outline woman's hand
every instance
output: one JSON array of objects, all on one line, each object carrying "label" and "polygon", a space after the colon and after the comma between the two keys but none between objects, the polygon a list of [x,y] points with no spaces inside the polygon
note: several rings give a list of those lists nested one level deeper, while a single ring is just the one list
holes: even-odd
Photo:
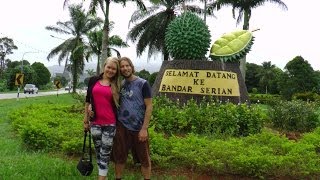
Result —
[{"label": "woman's hand", "polygon": [[85,117],[84,124],[84,131],[87,132],[91,129],[90,128],[89,122]]},{"label": "woman's hand", "polygon": [[88,109],[88,114],[90,118],[93,118],[94,116],[94,112],[92,110],[92,106],[93,105],[89,104]]}]

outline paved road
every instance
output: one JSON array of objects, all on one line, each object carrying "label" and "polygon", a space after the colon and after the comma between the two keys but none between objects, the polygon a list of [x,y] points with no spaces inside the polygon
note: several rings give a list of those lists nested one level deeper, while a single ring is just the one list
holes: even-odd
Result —
[{"label": "paved road", "polygon": [[[68,93],[68,91],[65,91],[64,89],[62,90],[57,91],[43,92],[38,92],[38,94],[27,94],[29,93],[25,94],[20,92],[19,95],[19,99],[24,98],[28,98],[40,96],[44,96],[57,94],[61,94]],[[0,99],[10,99],[17,98],[18,100],[17,95],[18,93],[17,92],[15,93],[10,93],[0,94]]]}]

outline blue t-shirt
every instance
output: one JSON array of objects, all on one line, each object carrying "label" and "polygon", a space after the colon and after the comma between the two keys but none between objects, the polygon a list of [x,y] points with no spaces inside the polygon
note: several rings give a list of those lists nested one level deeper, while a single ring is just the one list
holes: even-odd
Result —
[{"label": "blue t-shirt", "polygon": [[144,121],[144,117],[146,108],[144,101],[144,99],[151,98],[151,88],[148,82],[144,79],[137,77],[136,79],[132,81],[128,81],[124,80],[122,83],[122,87],[120,93],[120,107],[118,113],[118,120],[128,129],[134,131],[139,131],[142,127]]}]

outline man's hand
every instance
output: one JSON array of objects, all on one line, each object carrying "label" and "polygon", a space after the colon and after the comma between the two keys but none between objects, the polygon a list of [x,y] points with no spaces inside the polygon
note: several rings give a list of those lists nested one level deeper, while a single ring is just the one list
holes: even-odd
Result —
[{"label": "man's hand", "polygon": [[138,135],[139,141],[143,141],[142,142],[146,141],[148,137],[148,133],[147,129],[142,128],[139,133]]}]

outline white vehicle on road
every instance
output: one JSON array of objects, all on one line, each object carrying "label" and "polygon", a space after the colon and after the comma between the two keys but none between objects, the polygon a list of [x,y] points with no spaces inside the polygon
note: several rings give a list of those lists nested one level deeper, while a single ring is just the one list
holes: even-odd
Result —
[{"label": "white vehicle on road", "polygon": [[26,84],[24,88],[24,94],[28,93],[31,94],[32,92],[32,94],[36,93],[37,95],[38,91],[38,88],[33,84]]}]

